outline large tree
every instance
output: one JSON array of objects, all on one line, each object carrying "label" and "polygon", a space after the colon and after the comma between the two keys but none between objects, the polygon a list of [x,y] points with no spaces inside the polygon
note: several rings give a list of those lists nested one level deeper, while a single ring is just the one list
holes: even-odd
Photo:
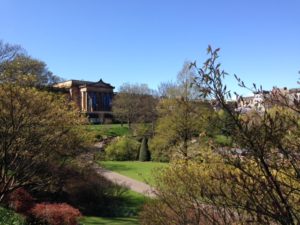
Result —
[{"label": "large tree", "polygon": [[47,64],[42,61],[35,59],[31,57],[26,53],[24,49],[17,45],[13,45],[0,41],[0,83],[10,83],[14,82],[20,84],[30,86],[41,87],[50,85],[57,82],[62,79],[55,75],[47,68]]},{"label": "large tree", "polygon": [[0,43],[0,203],[8,193],[20,187],[41,187],[47,184],[53,176],[52,171],[47,168],[50,163],[59,164],[63,163],[65,159],[77,153],[84,140],[79,129],[74,130],[82,121],[74,105],[64,96],[42,91],[40,87],[51,83],[51,74],[47,69],[45,64],[24,55],[20,47],[7,44]]},{"label": "large tree", "polygon": [[[161,85],[160,91],[165,94],[161,99],[157,107],[158,113],[158,119],[155,131],[155,135],[151,143],[152,149],[155,153],[154,154],[160,154],[164,155],[166,153],[170,155],[176,154],[185,159],[188,159],[195,156],[195,152],[189,151],[191,141],[193,137],[198,138],[203,126],[204,118],[209,110],[209,105],[204,101],[198,97],[192,84],[195,74],[193,69],[190,69],[190,64],[186,61],[178,74],[176,83],[167,83],[167,85]],[[176,151],[169,151],[174,150]]]},{"label": "large tree", "polygon": [[[77,152],[83,142],[79,132],[74,130],[74,126],[80,125],[80,119],[75,107],[68,103],[65,97],[32,88],[11,84],[0,84],[0,91],[0,172],[0,202],[6,194],[17,188],[26,186],[35,187],[47,184],[51,175],[51,171],[48,171],[46,165],[52,163],[62,163],[66,157],[71,156]],[[39,176],[43,173],[43,179]]]},{"label": "large tree", "polygon": [[119,92],[117,94],[114,98],[113,103],[113,113],[123,124],[124,120],[128,125],[130,129],[132,123],[141,123],[154,122],[156,115],[155,107],[157,103],[157,99],[154,95],[154,92],[145,84],[133,84],[125,83],[119,88]]}]

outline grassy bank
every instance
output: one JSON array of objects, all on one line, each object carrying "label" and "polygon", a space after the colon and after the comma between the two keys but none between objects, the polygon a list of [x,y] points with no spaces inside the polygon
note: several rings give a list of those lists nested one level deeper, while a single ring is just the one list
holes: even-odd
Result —
[{"label": "grassy bank", "polygon": [[128,134],[129,130],[127,125],[120,126],[122,125],[118,124],[100,124],[98,125],[85,125],[84,128],[86,131],[96,138],[99,139],[107,137],[111,137],[122,136]]},{"label": "grassy bank", "polygon": [[124,196],[124,200],[119,210],[118,215],[117,217],[113,217],[109,218],[108,217],[104,217],[86,216],[81,219],[80,224],[83,225],[135,225],[139,224],[137,216],[139,211],[147,199],[147,197],[132,191],[130,191]]},{"label": "grassy bank", "polygon": [[169,163],[151,162],[150,162],[128,161],[98,161],[99,165],[102,166],[107,169],[121,174],[129,177],[136,180],[148,183],[152,186],[154,184],[154,180],[152,174],[153,170],[158,170],[167,166],[168,164]]}]

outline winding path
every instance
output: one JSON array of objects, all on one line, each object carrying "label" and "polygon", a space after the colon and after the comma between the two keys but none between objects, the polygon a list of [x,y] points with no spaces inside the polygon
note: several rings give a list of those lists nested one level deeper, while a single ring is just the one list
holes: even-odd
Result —
[{"label": "winding path", "polygon": [[152,187],[147,184],[133,179],[125,176],[118,173],[107,170],[97,165],[94,165],[94,170],[95,168],[96,172],[100,174],[109,180],[119,185],[124,186],[132,190],[133,191],[137,192],[149,197],[155,197],[155,191]]}]

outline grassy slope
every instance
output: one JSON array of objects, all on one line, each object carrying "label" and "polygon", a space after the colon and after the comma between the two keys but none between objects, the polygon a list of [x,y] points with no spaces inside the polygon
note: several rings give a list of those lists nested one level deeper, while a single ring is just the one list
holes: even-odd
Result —
[{"label": "grassy slope", "polygon": [[148,183],[152,186],[154,184],[154,180],[152,175],[152,171],[165,167],[168,165],[167,163],[151,162],[127,161],[100,161],[99,164],[107,169],[121,174],[140,181]]},{"label": "grassy slope", "polygon": [[80,222],[81,225],[137,225],[138,223],[137,215],[139,210],[145,202],[147,199],[146,197],[140,194],[136,193],[132,191],[129,191],[124,198],[124,205],[122,206],[120,214],[122,214],[125,216],[121,217],[115,217],[111,218],[97,217],[87,216],[83,218]]},{"label": "grassy slope", "polygon": [[81,222],[82,225],[137,225],[139,224],[137,218],[133,218],[119,217],[111,218],[93,217],[85,217]]},{"label": "grassy slope", "polygon": [[126,125],[121,126],[120,124],[105,124],[101,125],[85,125],[84,127],[86,130],[94,135],[106,136],[109,137],[122,136],[128,133],[129,131],[128,126]]}]

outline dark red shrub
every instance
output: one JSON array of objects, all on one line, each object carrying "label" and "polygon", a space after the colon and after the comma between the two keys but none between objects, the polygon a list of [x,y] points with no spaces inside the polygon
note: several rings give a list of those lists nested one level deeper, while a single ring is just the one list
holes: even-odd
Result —
[{"label": "dark red shrub", "polygon": [[22,188],[18,188],[8,195],[8,204],[10,208],[19,213],[21,213],[26,214],[34,205],[34,199],[26,190]]},{"label": "dark red shrub", "polygon": [[65,203],[58,204],[42,203],[41,204],[37,204],[32,208],[31,213],[31,220],[32,220],[38,223],[39,222],[42,224],[47,223],[45,224],[54,225],[76,225],[81,214],[79,210]]}]

